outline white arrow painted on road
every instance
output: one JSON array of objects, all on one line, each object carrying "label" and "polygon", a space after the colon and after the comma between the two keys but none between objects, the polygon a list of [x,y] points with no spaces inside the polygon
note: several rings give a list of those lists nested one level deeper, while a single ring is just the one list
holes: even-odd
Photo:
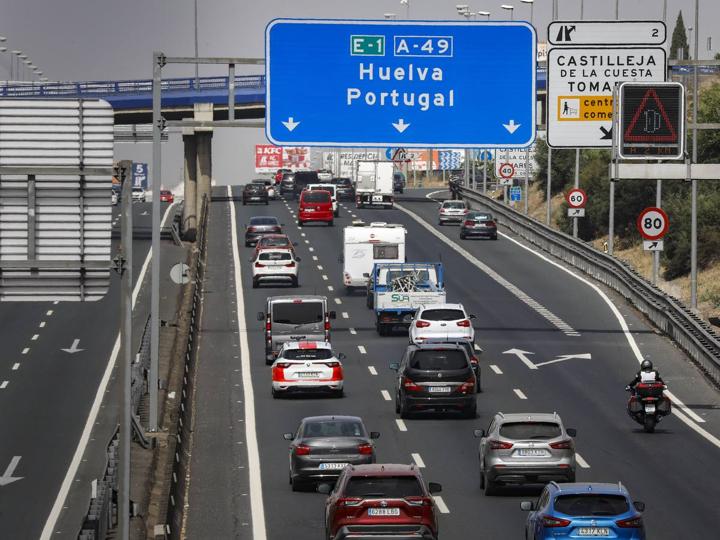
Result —
[{"label": "white arrow painted on road", "polygon": [[16,477],[12,476],[19,463],[21,459],[21,456],[14,456],[11,460],[8,466],[2,476],[0,476],[0,487],[8,485],[18,480],[20,480],[24,477]]},{"label": "white arrow painted on road", "polygon": [[534,353],[528,351],[524,351],[519,349],[514,348],[503,352],[503,354],[509,354],[518,356],[529,369],[538,369],[536,365],[532,362],[530,360],[526,355],[533,355]]},{"label": "white arrow painted on road", "polygon": [[516,124],[514,120],[512,119],[511,119],[508,124],[503,124],[503,125],[511,135],[512,134],[522,125],[520,124]]},{"label": "white arrow painted on road", "polygon": [[83,349],[79,349],[78,347],[80,340],[80,339],[75,338],[70,348],[65,348],[60,350],[72,354],[85,350]]},{"label": "white arrow painted on road", "polygon": [[295,122],[293,117],[289,117],[288,121],[283,121],[282,124],[291,132],[301,123],[299,122]]},{"label": "white arrow painted on road", "polygon": [[556,363],[561,362],[572,359],[592,359],[591,353],[580,353],[582,354],[559,355],[556,359],[536,364],[537,367]]},{"label": "white arrow painted on road", "polygon": [[393,127],[400,133],[402,133],[412,124],[408,123],[405,123],[404,119],[401,118],[397,123],[392,123]]}]

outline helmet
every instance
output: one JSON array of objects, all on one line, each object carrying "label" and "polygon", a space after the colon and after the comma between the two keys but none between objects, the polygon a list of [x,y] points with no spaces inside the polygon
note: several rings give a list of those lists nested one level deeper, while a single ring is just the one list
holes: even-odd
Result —
[{"label": "helmet", "polygon": [[643,360],[640,367],[641,367],[641,371],[652,371],[653,369],[653,363],[649,360]]}]

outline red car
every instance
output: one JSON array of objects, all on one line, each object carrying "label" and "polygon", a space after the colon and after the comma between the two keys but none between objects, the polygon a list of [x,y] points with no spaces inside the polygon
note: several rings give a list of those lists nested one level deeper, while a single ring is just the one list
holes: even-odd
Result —
[{"label": "red car", "polygon": [[334,226],[334,214],[330,192],[323,190],[304,190],[300,196],[298,215],[298,225],[301,226],[308,222],[325,222],[330,226]]},{"label": "red car", "polygon": [[160,201],[162,202],[173,203],[174,201],[174,196],[172,192],[168,190],[161,190],[160,195]]},{"label": "red car", "polygon": [[[381,534],[383,538],[394,536],[427,540],[438,540],[438,527],[435,502],[431,494],[441,492],[441,485],[431,482],[426,486],[419,469],[414,465],[384,464],[370,464],[345,467],[327,500],[325,514],[326,536],[327,540],[344,540],[348,538],[374,538]],[[317,490],[322,493],[329,493],[332,486],[322,483]]]}]

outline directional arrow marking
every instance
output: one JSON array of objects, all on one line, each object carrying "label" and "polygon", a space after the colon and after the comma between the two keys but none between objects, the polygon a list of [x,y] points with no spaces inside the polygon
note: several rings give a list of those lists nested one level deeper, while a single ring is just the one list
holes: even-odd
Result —
[{"label": "directional arrow marking", "polygon": [[522,125],[520,124],[516,124],[514,120],[515,119],[511,119],[508,124],[502,124],[505,128],[510,134],[514,134],[514,132]]},{"label": "directional arrow marking", "polygon": [[291,132],[301,123],[299,122],[295,122],[293,117],[288,117],[290,118],[286,121],[282,121],[282,124]]},{"label": "directional arrow marking", "polygon": [[412,124],[408,123],[406,124],[402,118],[396,123],[392,123],[393,127],[400,133],[402,133]]},{"label": "directional arrow marking", "polygon": [[604,126],[600,126],[600,130],[602,131],[603,135],[600,140],[611,140],[612,138],[612,132],[613,128],[611,126],[610,130],[607,130]]},{"label": "directional arrow marking", "polygon": [[503,354],[509,354],[518,356],[529,369],[538,369],[536,365],[532,362],[529,359],[526,355],[533,355],[534,353],[528,351],[524,351],[519,349],[514,348],[503,352]]},{"label": "directional arrow marking", "polygon": [[75,338],[70,348],[66,348],[62,349],[61,350],[70,354],[73,354],[85,350],[83,349],[79,349],[78,347],[80,340],[80,339]]},{"label": "directional arrow marking", "polygon": [[539,367],[564,361],[572,359],[591,359],[591,353],[580,353],[582,354],[559,355],[556,359],[536,364],[537,367]]},{"label": "directional arrow marking", "polygon": [[16,477],[12,476],[19,463],[21,459],[21,456],[14,456],[11,460],[5,471],[1,477],[0,475],[0,487],[8,485],[18,480],[20,480],[24,477]]}]

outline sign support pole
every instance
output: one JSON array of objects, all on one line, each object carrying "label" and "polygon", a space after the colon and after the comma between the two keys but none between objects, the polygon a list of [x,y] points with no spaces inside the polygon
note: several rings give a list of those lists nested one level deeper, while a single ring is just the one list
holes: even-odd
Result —
[{"label": "sign support pole", "polygon": [[615,182],[618,176],[618,144],[620,139],[619,132],[619,122],[617,117],[619,108],[618,105],[618,97],[619,95],[618,86],[616,83],[613,93],[613,122],[612,131],[613,135],[612,142],[612,159],[613,173],[610,178],[609,195],[609,213],[608,236],[608,254],[612,256],[614,252],[614,210],[615,188]]},{"label": "sign support pole", "polygon": [[525,155],[525,185],[524,214],[528,216],[529,210],[529,179],[530,171],[529,169],[530,165],[529,154],[529,150],[526,150]]},{"label": "sign support pole", "polygon": [[465,149],[464,168],[464,181],[463,183],[466,189],[470,187],[470,166],[469,159],[470,153],[469,149]]},{"label": "sign support pole", "polygon": [[547,177],[546,188],[546,225],[551,227],[552,200],[551,184],[552,174],[552,149],[549,145],[548,148]]},{"label": "sign support pole", "polygon": [[[691,309],[697,309],[697,180],[691,179],[691,185],[691,277],[690,281],[691,291]],[[693,72],[693,139],[692,162],[697,163],[698,156],[697,145],[698,101],[698,66],[695,64]],[[699,0],[695,0],[695,24],[694,47],[694,56],[693,60],[697,61],[699,52]]]},{"label": "sign support pole", "polygon": [[[575,158],[574,185],[575,188],[579,188],[579,178],[580,156],[580,149],[576,148]],[[578,218],[574,216],[573,221],[573,237],[576,238],[578,237]]]},{"label": "sign support pole", "polygon": [[[652,285],[657,285],[659,278],[659,274],[660,252],[656,250],[653,254]],[[662,180],[657,179],[656,184],[656,206],[661,209],[662,193]]]},{"label": "sign support pole", "polygon": [[486,194],[487,190],[487,151],[483,149],[483,194]]}]

